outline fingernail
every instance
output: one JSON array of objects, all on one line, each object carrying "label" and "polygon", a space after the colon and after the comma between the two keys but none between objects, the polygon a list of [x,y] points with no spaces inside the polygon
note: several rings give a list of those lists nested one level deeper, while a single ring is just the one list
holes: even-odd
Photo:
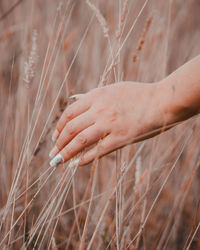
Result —
[{"label": "fingernail", "polygon": [[57,154],[59,151],[59,150],[55,145],[51,151],[50,150],[49,157],[52,158],[57,155]]},{"label": "fingernail", "polygon": [[80,159],[74,159],[76,160],[71,160],[69,164],[69,168],[73,168],[79,165]]},{"label": "fingernail", "polygon": [[59,131],[56,129],[53,133],[52,137],[52,141],[55,142],[57,139],[59,135]]},{"label": "fingernail", "polygon": [[51,161],[50,164],[51,167],[54,167],[58,165],[59,163],[64,162],[64,160],[61,154],[56,155]]},{"label": "fingernail", "polygon": [[72,99],[77,99],[83,95],[84,94],[77,94],[70,96],[69,99],[74,100]]}]

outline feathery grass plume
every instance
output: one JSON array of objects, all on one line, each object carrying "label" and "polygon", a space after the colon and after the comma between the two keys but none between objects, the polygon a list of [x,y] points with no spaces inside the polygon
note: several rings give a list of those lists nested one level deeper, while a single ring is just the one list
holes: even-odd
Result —
[{"label": "feathery grass plume", "polygon": [[145,27],[141,36],[137,47],[136,52],[133,56],[133,62],[136,62],[139,52],[141,51],[144,44],[147,33],[152,22],[153,17],[151,17],[153,16],[149,17],[145,25]]},{"label": "feathery grass plume", "polygon": [[36,29],[34,31],[33,29],[32,40],[32,45],[30,53],[28,59],[24,64],[24,78],[23,80],[28,84],[30,84],[32,81],[35,75],[35,71],[38,58],[37,51],[37,45],[38,33]]},{"label": "feathery grass plume", "polygon": [[86,2],[88,5],[94,12],[102,28],[104,35],[104,37],[108,37],[110,35],[108,34],[109,30],[108,25],[106,20],[100,11],[94,4],[89,1],[91,0],[86,0]]},{"label": "feathery grass plume", "polygon": [[124,0],[122,10],[122,12],[119,25],[118,30],[116,33],[116,38],[119,39],[121,35],[122,29],[122,27],[124,23],[127,12],[128,1],[130,0]]}]

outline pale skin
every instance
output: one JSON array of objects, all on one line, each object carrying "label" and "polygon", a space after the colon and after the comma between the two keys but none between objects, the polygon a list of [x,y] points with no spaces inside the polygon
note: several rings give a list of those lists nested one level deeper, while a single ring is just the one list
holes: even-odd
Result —
[{"label": "pale skin", "polygon": [[82,152],[78,159],[79,166],[83,166],[115,150],[127,145],[147,139],[159,134],[181,122],[192,117],[200,113],[200,55],[185,64],[170,75],[160,81],[153,83],[122,82],[99,88],[94,89],[87,93],[76,97],[74,102],[66,108],[57,124],[56,128],[52,138],[55,143],[54,147],[50,154],[51,158],[55,157],[51,162],[51,166],[56,166],[57,164],[66,162]]}]

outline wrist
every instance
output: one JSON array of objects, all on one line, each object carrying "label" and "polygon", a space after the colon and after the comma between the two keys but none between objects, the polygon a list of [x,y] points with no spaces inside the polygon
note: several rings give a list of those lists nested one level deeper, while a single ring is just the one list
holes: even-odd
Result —
[{"label": "wrist", "polygon": [[173,75],[171,76],[166,78],[157,83],[157,85],[159,89],[161,102],[162,104],[162,108],[163,115],[164,125],[172,127],[178,123],[182,121],[186,120],[198,113],[196,109],[192,108],[184,97],[184,92],[183,94],[180,88],[180,87],[176,81],[176,77],[177,76]]},{"label": "wrist", "polygon": [[164,131],[165,129],[173,127],[177,122],[181,121],[181,115],[180,117],[181,108],[176,102],[176,101],[173,94],[174,90],[172,84],[171,84],[164,79],[156,83],[155,83],[157,91],[158,91],[158,101],[157,99],[158,104],[157,104],[160,108],[161,124],[159,124],[163,127]]},{"label": "wrist", "polygon": [[176,119],[173,110],[172,102],[171,97],[172,96],[170,86],[163,81],[158,81],[160,82],[153,83],[153,87],[156,94],[155,95],[155,103],[154,101],[155,109],[157,114],[158,126],[164,131],[174,123]]}]

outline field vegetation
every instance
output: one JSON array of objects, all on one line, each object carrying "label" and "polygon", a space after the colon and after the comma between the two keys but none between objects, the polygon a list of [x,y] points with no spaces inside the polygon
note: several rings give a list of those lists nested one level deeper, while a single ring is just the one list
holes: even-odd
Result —
[{"label": "field vegetation", "polygon": [[67,163],[56,168],[50,167],[48,154],[52,146],[51,136],[57,122],[64,109],[70,104],[68,97],[73,94],[86,92],[94,88],[125,80],[143,82],[154,82],[163,78],[190,59],[200,53],[200,3],[196,0],[161,0],[29,0],[1,1],[0,2],[0,169],[0,249],[149,249],[200,249],[200,168],[200,122],[198,116],[154,138],[118,150],[82,168],[77,167],[70,169]]}]

